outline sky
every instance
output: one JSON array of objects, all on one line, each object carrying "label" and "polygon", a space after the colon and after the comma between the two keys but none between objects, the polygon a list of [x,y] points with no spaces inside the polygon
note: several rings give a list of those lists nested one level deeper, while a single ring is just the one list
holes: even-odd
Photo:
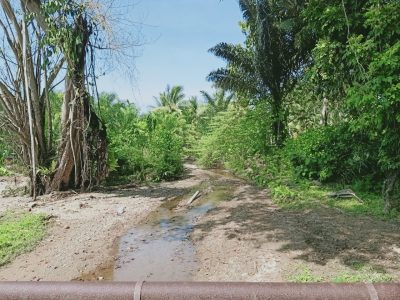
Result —
[{"label": "sky", "polygon": [[97,83],[99,91],[110,92],[115,92],[120,98],[134,103],[143,111],[149,110],[151,106],[155,105],[154,96],[165,90],[167,85],[182,85],[187,96],[199,96],[201,90],[212,91],[211,84],[205,80],[210,71],[225,65],[223,61],[207,51],[220,42],[239,43],[245,41],[238,24],[241,19],[241,15],[237,0],[120,0],[135,4],[129,6],[129,12],[125,18],[132,22],[140,24],[137,29],[141,36],[140,40],[141,46],[137,47],[135,51],[137,56],[133,61],[135,71],[133,77],[127,76],[127,73],[120,68],[116,68],[99,79]]}]

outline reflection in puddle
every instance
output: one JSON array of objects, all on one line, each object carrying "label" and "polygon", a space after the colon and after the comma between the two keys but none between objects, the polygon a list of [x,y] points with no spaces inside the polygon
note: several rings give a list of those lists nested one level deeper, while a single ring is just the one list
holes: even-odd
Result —
[{"label": "reflection in puddle", "polygon": [[183,281],[190,280],[197,270],[196,253],[194,245],[190,239],[190,234],[193,229],[193,225],[198,218],[206,213],[210,210],[219,202],[228,198],[229,190],[229,186],[223,185],[218,186],[213,186],[209,193],[196,200],[195,207],[178,207],[179,203],[183,203],[192,196],[189,194],[172,199],[167,201],[156,210],[149,215],[145,224],[139,225],[130,231],[120,239],[118,255],[114,266],[113,281],[136,281],[141,280],[164,281]]},{"label": "reflection in puddle", "polygon": [[121,258],[115,263],[113,280],[118,281],[158,280],[172,281],[170,280],[187,280],[191,278],[196,267],[194,247],[190,241],[182,241],[176,240],[177,233],[171,240],[167,231],[161,230],[161,236],[149,236],[149,232],[153,228],[144,228],[135,229],[131,231],[129,235],[123,237],[121,241],[120,250],[120,254]]}]

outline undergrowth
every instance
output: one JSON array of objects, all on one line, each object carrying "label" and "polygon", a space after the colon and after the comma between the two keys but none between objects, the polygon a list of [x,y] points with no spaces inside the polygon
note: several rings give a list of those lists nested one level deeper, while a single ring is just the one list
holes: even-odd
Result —
[{"label": "undergrowth", "polygon": [[[260,118],[265,114],[263,106],[248,110],[233,108],[216,116],[211,122],[209,133],[203,136],[196,146],[196,152],[199,163],[206,167],[222,166],[232,171],[237,175],[249,180],[259,186],[268,188],[273,201],[282,208],[299,210],[320,207],[329,207],[348,213],[356,215],[368,215],[384,219],[399,218],[399,213],[394,210],[389,213],[385,213],[384,202],[381,192],[382,182],[374,180],[373,176],[369,176],[365,170],[358,167],[362,164],[357,156],[361,152],[358,148],[352,152],[345,147],[335,145],[337,152],[331,149],[328,156],[325,150],[321,152],[325,155],[322,160],[313,152],[318,147],[314,145],[315,133],[310,141],[304,141],[308,136],[298,141],[294,138],[284,148],[267,147],[265,143],[265,132],[268,132],[268,120]],[[328,194],[345,189],[350,189],[362,200],[361,202],[354,198],[332,198]],[[346,152],[346,161],[340,161],[340,151]],[[329,131],[329,139],[336,138],[337,134]],[[317,137],[318,145],[323,144],[322,140],[325,136]],[[347,169],[346,177],[342,174]],[[356,173],[356,169],[362,170]]]}]

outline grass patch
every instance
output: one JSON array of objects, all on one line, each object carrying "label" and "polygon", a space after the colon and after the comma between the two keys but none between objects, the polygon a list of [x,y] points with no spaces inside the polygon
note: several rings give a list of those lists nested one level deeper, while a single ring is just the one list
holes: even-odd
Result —
[{"label": "grass patch", "polygon": [[299,181],[288,179],[283,182],[279,181],[273,181],[268,184],[268,188],[270,189],[270,193],[275,203],[282,207],[282,208],[299,210],[300,209],[314,208],[327,200],[327,196],[328,192],[326,188],[313,184],[312,182],[303,180]]},{"label": "grass patch", "polygon": [[32,214],[28,213],[24,214],[17,214],[9,212],[0,218],[0,267],[8,263],[14,258],[19,255],[32,249],[36,244],[39,241],[44,237],[45,233],[46,217],[42,214]]},{"label": "grass patch", "polygon": [[283,208],[296,210],[311,209],[316,207],[327,206],[332,208],[336,208],[353,215],[367,215],[386,220],[399,218],[400,214],[394,210],[389,214],[384,214],[384,202],[382,196],[376,193],[359,191],[353,188],[352,189],[358,197],[362,199],[362,203],[354,198],[332,198],[327,195],[332,192],[351,188],[351,186],[346,186],[335,184],[321,184],[307,180],[300,180],[292,177],[288,177],[284,180],[280,179],[271,181],[267,184],[272,198],[276,204]]},{"label": "grass patch", "polygon": [[361,282],[376,283],[391,282],[394,278],[383,270],[378,268],[375,268],[367,264],[357,263],[353,265],[354,271],[350,271],[340,273],[333,278],[332,277],[332,281],[336,283],[352,283]]},{"label": "grass patch", "polygon": [[358,191],[353,189],[357,196],[362,199],[362,203],[353,198],[349,199],[329,199],[328,204],[329,206],[338,208],[354,215],[368,215],[376,217],[382,219],[387,220],[397,218],[400,216],[399,212],[393,211],[388,214],[384,214],[384,201],[381,195],[373,193],[369,193]]},{"label": "grass patch", "polygon": [[391,282],[395,279],[389,274],[387,274],[385,270],[378,268],[373,267],[364,263],[358,262],[353,264],[352,271],[347,271],[341,272],[336,275],[325,277],[320,276],[313,274],[309,267],[305,265],[301,265],[297,266],[295,272],[291,275],[287,277],[290,282],[302,283],[323,282],[346,283],[357,283],[361,282],[368,283],[378,283]]},{"label": "grass patch", "polygon": [[288,278],[290,282],[303,283],[322,282],[323,278],[319,276],[314,275],[308,267],[304,266],[298,266],[296,269],[296,273],[292,275],[291,274]]},{"label": "grass patch", "polygon": [[[370,190],[366,189],[374,183],[369,184],[357,182],[352,185],[336,184],[323,184],[320,182],[301,178],[295,174],[293,167],[285,158],[279,155],[272,155],[243,161],[237,160],[224,162],[222,165],[233,172],[236,176],[248,180],[261,187],[268,188],[273,201],[282,208],[292,210],[297,210],[312,209],[320,207],[328,207],[340,209],[342,211],[354,215],[369,215],[383,220],[396,219],[400,219],[400,212],[393,211],[389,214],[385,214],[384,209],[384,201],[382,195],[380,194],[378,186]],[[356,198],[333,198],[329,197],[329,193],[335,192],[344,189],[352,189],[358,197],[364,201],[361,204]]]},{"label": "grass patch", "polygon": [[0,176],[7,176],[11,175],[9,171],[4,167],[2,166],[0,166]]}]

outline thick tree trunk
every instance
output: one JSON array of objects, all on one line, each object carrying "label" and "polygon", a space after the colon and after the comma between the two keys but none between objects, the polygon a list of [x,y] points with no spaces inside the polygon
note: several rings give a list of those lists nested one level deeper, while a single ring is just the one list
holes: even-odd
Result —
[{"label": "thick tree trunk", "polygon": [[59,158],[57,168],[47,189],[47,192],[65,190],[71,188],[86,190],[98,185],[102,179],[104,179],[107,173],[107,153],[106,130],[104,126],[96,115],[91,106],[90,97],[86,91],[85,78],[85,72],[86,52],[89,39],[91,33],[84,18],[78,16],[77,23],[77,33],[82,37],[82,44],[76,46],[74,60],[68,60],[69,71],[67,76],[64,100],[62,111],[62,120],[61,144],[59,148]]}]

